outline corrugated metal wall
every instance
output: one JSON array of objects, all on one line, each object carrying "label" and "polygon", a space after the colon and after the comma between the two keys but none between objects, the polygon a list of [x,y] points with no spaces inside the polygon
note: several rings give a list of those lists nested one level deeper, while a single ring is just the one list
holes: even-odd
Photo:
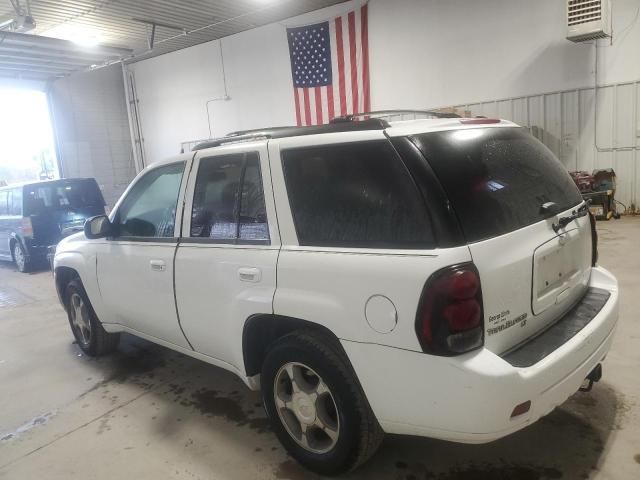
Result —
[{"label": "corrugated metal wall", "polygon": [[102,190],[107,204],[112,207],[136,173],[133,161],[130,134],[121,66],[115,66],[77,75],[56,81],[49,91],[49,102],[51,107],[60,166],[64,177],[95,177]]},{"label": "corrugated metal wall", "polygon": [[597,87],[562,91],[522,97],[468,104],[455,106],[461,110],[469,110],[471,114],[508,119],[527,127],[557,155],[569,170],[582,170],[591,171],[597,168],[613,168],[617,176],[617,186],[616,199],[629,206],[639,207],[640,187],[640,170],[637,165],[640,160],[640,81]]}]

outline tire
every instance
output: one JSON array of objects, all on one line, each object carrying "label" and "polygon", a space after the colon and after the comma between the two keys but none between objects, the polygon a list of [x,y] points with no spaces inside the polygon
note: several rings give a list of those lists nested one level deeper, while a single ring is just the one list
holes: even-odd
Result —
[{"label": "tire", "polygon": [[[263,364],[261,379],[263,401],[273,429],[282,444],[293,458],[310,470],[325,475],[335,475],[354,469],[368,460],[378,448],[384,435],[370,407],[345,354],[338,342],[327,334],[303,331],[290,334],[278,339],[270,348]],[[297,378],[297,383],[290,378]]]},{"label": "tire", "polygon": [[20,242],[16,240],[13,244],[12,249],[12,254],[14,262],[18,270],[22,273],[29,273],[32,269],[32,262],[30,257],[26,253]]},{"label": "tire", "polygon": [[113,352],[117,348],[120,337],[119,333],[112,334],[105,331],[95,313],[92,307],[81,282],[78,277],[69,283],[65,290],[65,304],[70,326],[78,345],[86,355],[94,357],[104,355]]}]

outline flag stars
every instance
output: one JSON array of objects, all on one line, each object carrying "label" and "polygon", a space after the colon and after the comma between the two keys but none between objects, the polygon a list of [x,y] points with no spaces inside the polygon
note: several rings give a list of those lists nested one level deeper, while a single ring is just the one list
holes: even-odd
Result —
[{"label": "flag stars", "polygon": [[290,55],[294,84],[299,87],[309,88],[330,85],[332,80],[331,73],[330,36],[330,31],[328,23],[323,23],[305,27],[301,27],[288,32]]}]

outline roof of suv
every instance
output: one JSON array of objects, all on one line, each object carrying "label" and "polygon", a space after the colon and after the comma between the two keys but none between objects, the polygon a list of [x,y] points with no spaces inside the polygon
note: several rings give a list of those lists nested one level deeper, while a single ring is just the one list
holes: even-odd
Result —
[{"label": "roof of suv", "polygon": [[438,118],[392,121],[388,121],[382,118],[370,118],[360,121],[356,121],[349,117],[338,119],[329,124],[313,126],[298,127],[290,126],[265,128],[232,132],[226,136],[201,143],[194,147],[194,151],[235,143],[260,139],[273,139],[344,132],[350,132],[372,130],[383,130],[390,136],[397,136],[446,130],[486,127],[511,127],[518,126],[514,123],[506,120],[483,118],[453,118],[449,116],[444,118]]},{"label": "roof of suv", "polygon": [[95,178],[91,177],[73,177],[69,178],[49,179],[43,180],[25,181],[11,184],[7,185],[0,186],[0,190],[43,185],[52,185],[58,183],[65,183],[77,181],[95,181]]}]

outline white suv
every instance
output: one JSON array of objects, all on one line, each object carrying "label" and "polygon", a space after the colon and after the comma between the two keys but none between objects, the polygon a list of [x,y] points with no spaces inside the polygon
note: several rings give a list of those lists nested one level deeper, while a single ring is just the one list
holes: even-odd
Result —
[{"label": "white suv", "polygon": [[617,319],[618,293],[616,278],[597,264],[595,225],[574,183],[554,155],[524,129],[502,120],[445,118],[394,122],[370,118],[315,127],[274,129],[240,133],[204,144],[194,151],[147,167],[132,183],[110,214],[87,220],[84,232],[61,241],[55,255],[55,283],[79,346],[89,355],[100,355],[115,349],[120,331],[130,333],[236,373],[252,389],[262,388],[263,402],[277,436],[293,457],[312,470],[332,475],[358,466],[376,450],[384,433],[417,435],[468,443],[489,442],[519,430],[551,411],[588,381],[588,389],[600,376],[600,364],[610,347]]}]

